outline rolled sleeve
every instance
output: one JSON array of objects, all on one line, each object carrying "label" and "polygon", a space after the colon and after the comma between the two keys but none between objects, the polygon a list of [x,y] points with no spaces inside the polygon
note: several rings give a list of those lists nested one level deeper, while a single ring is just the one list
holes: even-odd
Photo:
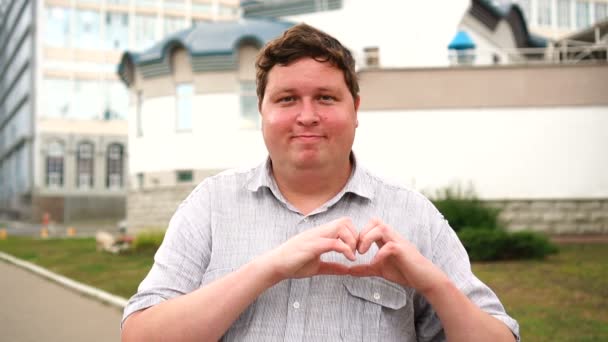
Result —
[{"label": "rolled sleeve", "polygon": [[[511,330],[517,341],[520,340],[519,326],[517,322],[506,313],[504,307],[495,293],[486,285],[473,274],[467,252],[454,231],[440,213],[433,207],[434,211],[431,228],[435,237],[432,243],[433,256],[432,259],[433,263],[443,270],[459,289],[464,294],[476,305],[482,310],[502,322]],[[436,315],[432,312],[424,316],[429,319]],[[429,323],[420,323],[428,327]]]},{"label": "rolled sleeve", "polygon": [[132,296],[124,309],[122,323],[134,312],[148,308],[169,299],[192,292],[200,287],[203,275],[208,265],[211,252],[210,205],[208,186],[204,181],[183,201],[171,219],[163,241],[154,257],[154,263],[149,273],[141,283],[136,294]]}]

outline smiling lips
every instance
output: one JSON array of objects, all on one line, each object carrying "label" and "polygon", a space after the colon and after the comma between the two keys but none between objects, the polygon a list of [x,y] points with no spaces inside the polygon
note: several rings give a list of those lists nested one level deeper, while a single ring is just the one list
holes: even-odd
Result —
[{"label": "smiling lips", "polygon": [[324,136],[323,135],[315,134],[300,134],[292,136],[292,140],[296,140],[304,142],[315,142],[320,140],[324,138]]}]

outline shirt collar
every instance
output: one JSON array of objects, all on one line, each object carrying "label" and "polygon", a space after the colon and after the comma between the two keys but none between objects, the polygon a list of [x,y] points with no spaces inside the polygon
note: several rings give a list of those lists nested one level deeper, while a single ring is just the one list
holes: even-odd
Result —
[{"label": "shirt collar", "polygon": [[[375,189],[374,189],[370,180],[371,175],[362,166],[358,165],[357,160],[354,153],[352,151],[350,157],[353,165],[353,169],[350,177],[345,187],[335,196],[338,201],[344,194],[349,193],[371,200],[374,198]],[[249,191],[256,192],[261,188],[265,187],[272,191],[276,197],[284,200],[282,195],[280,192],[272,174],[271,163],[272,163],[269,156],[264,162],[254,169],[252,174],[247,182],[246,187]]]}]

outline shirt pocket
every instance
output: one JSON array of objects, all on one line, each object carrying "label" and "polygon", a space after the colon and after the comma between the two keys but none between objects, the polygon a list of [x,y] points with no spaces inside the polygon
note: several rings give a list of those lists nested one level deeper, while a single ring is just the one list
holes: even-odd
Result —
[{"label": "shirt pocket", "polygon": [[341,317],[341,336],[343,341],[377,341],[379,337],[380,322],[383,314],[388,314],[397,310],[404,308],[407,303],[407,294],[405,290],[399,286],[380,278],[360,278],[348,277],[343,281],[344,291],[343,291],[341,307],[342,312]]},{"label": "shirt pocket", "polygon": [[[237,270],[233,268],[222,268],[208,271],[203,275],[200,287],[204,287],[217,280]],[[254,311],[255,301],[249,305],[233,323],[225,335],[236,329],[242,328],[247,326],[250,322]],[[225,304],[220,297],[215,301],[215,305],[221,306]],[[222,296],[229,296],[233,294],[227,293],[223,293]]]}]

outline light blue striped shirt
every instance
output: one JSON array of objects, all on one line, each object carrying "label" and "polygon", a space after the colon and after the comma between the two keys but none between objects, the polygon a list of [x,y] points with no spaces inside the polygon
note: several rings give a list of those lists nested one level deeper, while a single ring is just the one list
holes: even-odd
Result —
[{"label": "light blue striped shirt", "polygon": [[[157,304],[165,300],[191,292],[237,269],[257,256],[276,247],[302,231],[345,216],[350,217],[359,231],[371,218],[379,218],[417,246],[418,250],[446,273],[463,293],[484,311],[504,322],[519,340],[519,328],[517,322],[508,316],[496,295],[473,275],[466,252],[451,227],[428,199],[416,192],[386,182],[356,164],[345,188],[332,199],[308,215],[303,215],[282,196],[270,172],[270,161],[257,167],[243,171],[230,170],[206,179],[181,204],[172,218],[164,240],[156,255],[153,267],[125,308],[123,320],[132,313]],[[316,276],[311,278],[285,280],[264,292],[242,313],[223,337],[224,341],[441,341],[445,338],[441,323],[430,305],[417,291],[379,278],[357,278],[349,276]],[[346,258],[336,253],[326,253],[322,259],[350,263]],[[374,245],[369,253],[357,256],[357,263],[369,262],[377,249]],[[217,298],[217,305],[222,305],[222,298]]]}]

